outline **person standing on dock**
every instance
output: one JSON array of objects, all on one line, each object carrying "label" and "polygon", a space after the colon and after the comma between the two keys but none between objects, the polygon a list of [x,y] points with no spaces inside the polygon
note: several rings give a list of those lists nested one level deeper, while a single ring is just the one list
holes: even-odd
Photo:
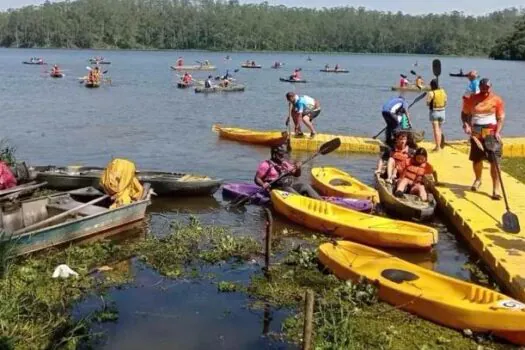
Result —
[{"label": "person standing on dock", "polygon": [[286,123],[287,126],[290,121],[290,116],[293,119],[295,127],[295,132],[296,136],[303,136],[300,127],[301,119],[309,129],[311,133],[310,137],[314,139],[316,132],[313,124],[313,120],[318,117],[321,111],[319,101],[307,95],[299,96],[293,92],[287,92],[286,97],[289,104],[289,114]]},{"label": "person standing on dock", "polygon": [[394,141],[393,134],[394,130],[398,128],[403,120],[404,116],[406,116],[407,120],[410,118],[408,111],[408,104],[406,100],[403,96],[399,96],[391,99],[384,104],[382,108],[382,115],[385,121],[386,125],[386,132],[385,130],[386,138],[385,142],[390,148],[394,149]]},{"label": "person standing on dock", "polygon": [[503,127],[505,117],[504,104],[502,98],[498,96],[491,91],[491,83],[489,79],[485,78],[480,81],[479,86],[480,92],[463,98],[463,106],[461,116],[464,132],[470,136],[470,153],[469,158],[473,163],[473,168],[475,176],[475,180],[471,187],[471,191],[477,191],[481,185],[483,165],[483,160],[489,160],[493,187],[492,200],[501,200],[500,189],[500,181],[497,172],[496,163],[498,160],[492,157],[488,157],[485,151],[478,146],[478,141],[486,149],[484,140],[487,136],[492,135],[497,140],[497,148],[494,152],[496,157],[501,157],[501,131]]},{"label": "person standing on dock", "polygon": [[442,125],[445,121],[445,109],[447,102],[447,95],[444,89],[439,87],[437,79],[432,79],[430,83],[431,91],[427,95],[427,99],[426,101],[429,108],[429,118],[432,125],[434,138],[436,146],[433,150],[434,152],[439,151],[441,147],[442,134]]}]

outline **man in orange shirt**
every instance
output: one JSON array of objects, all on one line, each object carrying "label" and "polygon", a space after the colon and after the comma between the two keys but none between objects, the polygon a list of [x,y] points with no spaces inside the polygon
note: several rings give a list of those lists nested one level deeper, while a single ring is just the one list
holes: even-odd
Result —
[{"label": "man in orange shirt", "polygon": [[473,168],[475,175],[475,180],[471,188],[472,191],[476,191],[480,187],[483,167],[483,160],[489,159],[490,163],[490,168],[493,185],[493,190],[492,199],[497,200],[501,200],[500,189],[500,183],[495,163],[498,159],[492,159],[487,156],[486,152],[480,149],[474,139],[475,138],[484,145],[485,136],[493,135],[497,141],[497,148],[495,152],[496,157],[501,157],[501,131],[503,127],[505,117],[504,104],[503,100],[491,91],[491,84],[490,80],[485,78],[480,81],[480,92],[469,96],[463,97],[463,107],[461,117],[465,133],[471,136],[470,143],[470,153],[469,158],[473,163]]}]

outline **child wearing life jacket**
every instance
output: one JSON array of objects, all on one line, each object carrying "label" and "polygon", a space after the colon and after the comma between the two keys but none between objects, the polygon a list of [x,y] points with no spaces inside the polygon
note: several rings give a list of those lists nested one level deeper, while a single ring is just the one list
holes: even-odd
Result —
[{"label": "child wearing life jacket", "polygon": [[408,187],[408,193],[417,195],[424,201],[428,201],[428,196],[423,182],[423,178],[428,175],[433,175],[433,168],[427,161],[427,151],[423,148],[418,148],[413,157],[409,158],[398,182],[395,194],[396,197],[402,197]]},{"label": "child wearing life jacket", "polygon": [[392,183],[397,176],[397,175],[402,173],[406,165],[409,158],[413,155],[414,151],[408,145],[408,134],[401,130],[395,133],[395,145],[394,149],[387,149],[382,155],[378,161],[377,168],[375,172],[377,174],[383,174],[383,167],[386,161],[386,174],[384,174],[388,183]]}]

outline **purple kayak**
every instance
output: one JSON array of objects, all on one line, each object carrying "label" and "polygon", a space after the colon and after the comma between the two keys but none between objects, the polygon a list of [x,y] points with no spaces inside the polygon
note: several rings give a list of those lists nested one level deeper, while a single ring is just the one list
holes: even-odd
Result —
[{"label": "purple kayak", "polygon": [[[271,201],[266,191],[254,194],[262,188],[254,184],[240,183],[230,183],[223,185],[223,196],[227,198],[238,199],[255,194],[250,201],[251,204],[263,205]],[[321,197],[325,200],[331,203],[362,212],[370,212],[373,208],[373,204],[370,200],[336,197]]]}]

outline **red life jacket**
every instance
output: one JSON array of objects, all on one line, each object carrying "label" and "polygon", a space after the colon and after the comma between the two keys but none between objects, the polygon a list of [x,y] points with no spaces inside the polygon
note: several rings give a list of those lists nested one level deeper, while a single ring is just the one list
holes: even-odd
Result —
[{"label": "red life jacket", "polygon": [[396,168],[399,172],[403,171],[406,165],[407,161],[407,160],[410,156],[408,151],[408,147],[403,148],[405,149],[399,150],[395,149],[390,153],[390,157],[391,157],[395,160],[395,164]]},{"label": "red life jacket", "polygon": [[407,178],[409,180],[409,184],[414,184],[421,183],[423,178],[423,176],[427,174],[428,165],[426,162],[419,165],[414,164],[411,160],[405,168],[403,174],[403,178]]},{"label": "red life jacket", "polygon": [[17,183],[16,179],[8,165],[5,163],[0,161],[0,190],[8,189],[17,185]]}]

